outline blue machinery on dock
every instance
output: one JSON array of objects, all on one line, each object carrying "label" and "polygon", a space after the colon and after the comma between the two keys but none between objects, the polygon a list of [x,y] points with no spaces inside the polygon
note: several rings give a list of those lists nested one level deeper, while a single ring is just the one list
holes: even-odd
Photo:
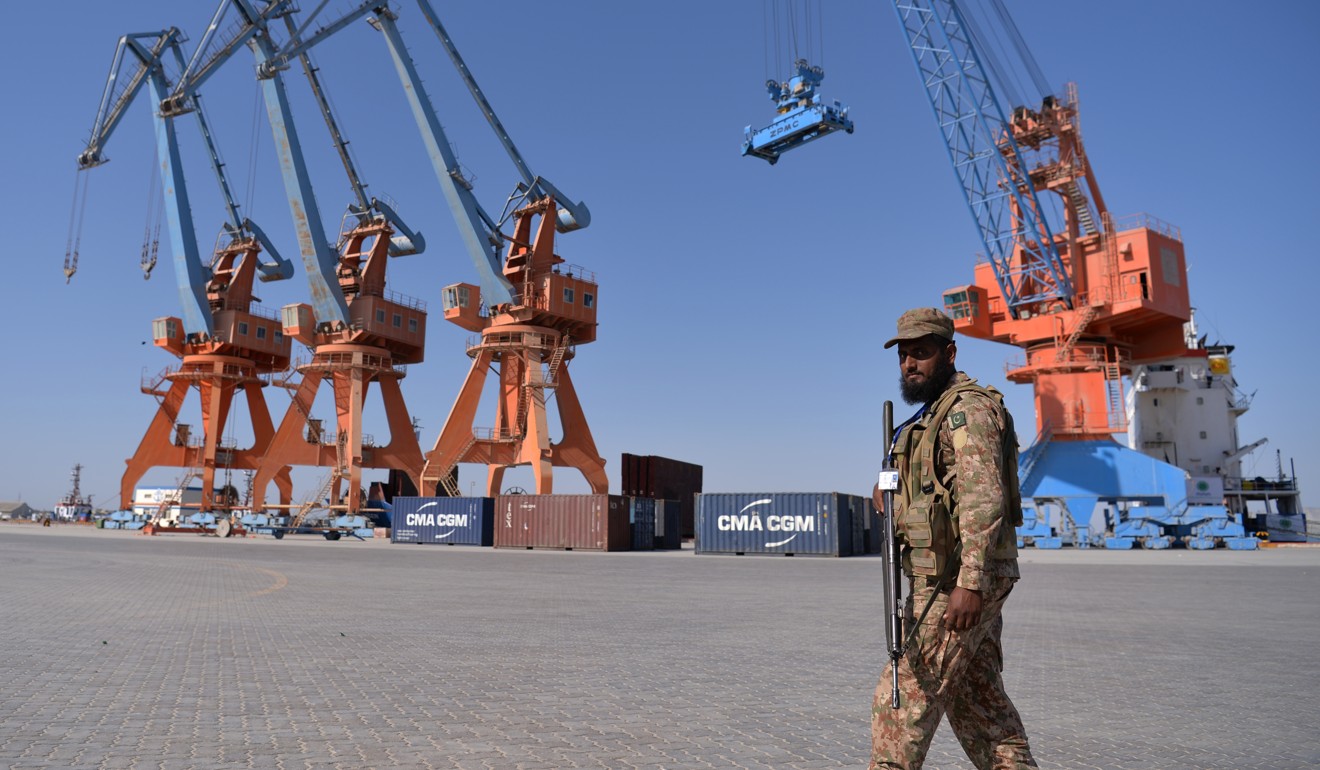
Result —
[{"label": "blue machinery on dock", "polygon": [[[1208,550],[1221,543],[1234,550],[1255,550],[1259,545],[1256,537],[1248,535],[1243,522],[1220,503],[1196,503],[1186,471],[1111,441],[1051,441],[1047,434],[1023,454],[1020,475],[1025,521],[1017,530],[1018,545],[1055,549],[1068,545],[1082,547],[1167,549],[1180,541],[1190,548]],[[1098,516],[1103,524],[1093,526]]]},{"label": "blue machinery on dock", "polygon": [[784,83],[770,79],[765,83],[771,99],[777,103],[778,117],[766,127],[753,132],[751,126],[746,126],[742,154],[766,159],[772,166],[783,153],[840,130],[850,134],[854,132],[854,124],[848,116],[848,108],[835,99],[831,104],[823,104],[817,89],[824,77],[824,70],[818,66],[812,66],[804,59],[797,59],[795,63],[796,75]]}]

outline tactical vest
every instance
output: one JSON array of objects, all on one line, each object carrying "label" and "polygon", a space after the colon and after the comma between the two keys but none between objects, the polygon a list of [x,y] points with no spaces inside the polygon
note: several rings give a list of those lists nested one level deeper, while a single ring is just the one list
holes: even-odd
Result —
[{"label": "tactical vest", "polygon": [[[1015,527],[1023,524],[1018,479],[1017,440],[1011,416],[1003,404],[1003,395],[993,388],[977,385],[974,379],[948,388],[929,408],[930,420],[920,420],[904,429],[894,447],[894,465],[901,473],[901,493],[896,501],[897,530],[908,546],[904,556],[904,569],[909,575],[944,576],[947,570],[957,570],[950,562],[960,561],[961,547],[958,524],[950,487],[954,469],[947,469],[943,478],[938,472],[939,432],[960,394],[975,392],[989,397],[1001,411],[1005,427],[1002,437],[1004,503]],[[1016,533],[1008,528],[993,548],[988,558],[999,560],[1017,558]]]}]

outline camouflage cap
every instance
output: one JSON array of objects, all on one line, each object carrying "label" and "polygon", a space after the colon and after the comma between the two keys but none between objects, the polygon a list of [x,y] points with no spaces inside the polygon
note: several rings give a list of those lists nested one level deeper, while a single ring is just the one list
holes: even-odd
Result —
[{"label": "camouflage cap", "polygon": [[919,308],[906,311],[897,320],[897,334],[882,346],[887,349],[902,341],[919,339],[928,335],[936,335],[952,342],[954,338],[954,329],[952,320],[937,308]]}]

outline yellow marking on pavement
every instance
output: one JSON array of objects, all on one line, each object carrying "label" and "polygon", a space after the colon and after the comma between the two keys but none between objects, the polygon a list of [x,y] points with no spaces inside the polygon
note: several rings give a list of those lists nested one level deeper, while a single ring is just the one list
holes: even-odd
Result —
[{"label": "yellow marking on pavement", "polygon": [[273,593],[283,589],[288,585],[288,578],[283,574],[275,570],[259,567],[251,568],[274,579],[273,583],[267,587],[247,595],[253,598]]}]

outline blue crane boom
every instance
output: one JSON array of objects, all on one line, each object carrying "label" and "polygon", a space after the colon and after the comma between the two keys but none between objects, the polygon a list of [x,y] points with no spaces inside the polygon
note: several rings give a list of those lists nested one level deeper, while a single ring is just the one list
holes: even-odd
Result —
[{"label": "blue crane boom", "polygon": [[[348,312],[340,293],[333,291],[335,258],[324,235],[280,73],[317,44],[357,19],[371,15],[370,22],[383,32],[441,185],[479,275],[486,303],[496,305],[512,302],[512,287],[503,275],[500,252],[504,239],[498,221],[482,208],[460,166],[395,23],[396,15],[380,0],[360,1],[309,35],[305,35],[327,3],[322,1],[296,28],[289,16],[296,10],[288,0],[272,0],[259,9],[249,0],[223,0],[186,70],[161,108],[166,112],[191,109],[190,94],[244,43],[253,48],[280,157],[283,176],[319,323],[342,324]],[[442,43],[468,89],[523,178],[510,201],[553,196],[558,206],[556,226],[561,233],[588,226],[591,214],[583,202],[574,203],[546,178],[534,175],[505,130],[428,1],[418,0],[420,9]],[[369,206],[385,216],[400,234],[390,250],[393,255],[421,250],[421,235],[406,227],[387,203],[372,198]],[[226,32],[214,52],[208,53],[225,13],[231,7],[237,8],[243,18]],[[338,136],[335,140],[357,195],[359,215],[366,197]],[[277,47],[268,28],[270,22],[283,18],[290,31],[288,40]],[[310,63],[303,62],[333,135],[338,131],[319,91]]]},{"label": "blue crane boom", "polygon": [[956,0],[895,0],[895,8],[958,180],[1011,317],[1016,318],[1055,302],[1072,309],[1075,291],[1055,243],[1034,186],[972,38],[971,31]]},{"label": "blue crane boom", "polygon": [[[327,237],[306,164],[282,74],[294,58],[301,58],[359,202],[354,214],[362,218],[370,207],[389,220],[399,234],[391,242],[392,256],[421,252],[424,244],[421,234],[406,226],[392,207],[376,199],[368,201],[315,75],[315,70],[305,58],[310,48],[381,5],[379,0],[361,2],[305,39],[302,35],[327,3],[321,3],[298,28],[294,28],[291,17],[297,8],[287,0],[272,0],[259,8],[250,0],[222,0],[197,50],[172,92],[161,103],[162,112],[171,113],[191,109],[192,97],[198,87],[244,44],[252,49],[281,168],[281,172],[305,270],[317,325],[335,329],[346,328],[349,315],[347,300],[339,288],[336,273],[339,256]],[[227,10],[236,9],[240,18],[211,53],[210,49]],[[281,47],[276,43],[269,24],[284,18],[291,37]]]},{"label": "blue crane boom", "polygon": [[[379,8],[372,22],[384,35],[433,167],[479,276],[484,303],[491,306],[513,302],[513,287],[503,275],[500,251],[504,238],[500,230],[500,223],[489,215],[476,199],[472,184],[464,175],[411,57],[395,24],[396,15],[387,8]],[[550,195],[558,205],[556,230],[565,232],[589,226],[590,212],[583,202],[574,203],[545,178],[533,174],[501,123],[428,1],[418,0],[418,6],[436,33],[463,81],[522,177],[505,210],[517,199],[537,199]]]},{"label": "blue crane boom", "polygon": [[[283,50],[296,50],[314,97],[326,123],[357,202],[349,205],[349,212],[360,224],[365,225],[372,219],[371,212],[375,212],[389,221],[396,234],[391,237],[389,252],[392,257],[416,254],[424,250],[425,242],[421,233],[410,228],[388,204],[374,197],[369,198],[364,185],[348,150],[348,142],[343,136],[318,75],[318,71],[310,59],[310,45],[297,45],[299,33],[310,23],[310,18],[301,29],[296,29],[291,16],[286,16],[285,21],[292,40]],[[322,40],[328,35],[325,31],[328,27],[318,32],[318,40]],[[331,25],[334,30],[342,29],[342,24]]]},{"label": "blue crane boom", "polygon": [[395,24],[392,11],[376,14],[375,25],[384,35],[399,75],[405,86],[405,93],[416,120],[436,174],[477,272],[484,300],[492,305],[512,302],[513,287],[502,274],[499,250],[498,224],[483,209],[473,193],[472,184],[463,175],[451,145],[425,92],[420,77]]},{"label": "blue crane boom", "polygon": [[419,7],[427,21],[433,28],[464,83],[522,177],[528,197],[535,199],[549,195],[554,198],[559,207],[557,228],[560,233],[588,227],[591,214],[583,202],[573,203],[548,180],[542,177],[533,175],[491,106],[462,57],[428,0],[418,0]]},{"label": "blue crane boom", "polygon": [[[215,332],[206,292],[211,273],[201,260],[172,115],[153,110],[164,199],[185,332],[192,337],[210,337]],[[172,90],[164,71],[165,55],[172,55],[182,70],[183,56],[180,46],[183,36],[176,27],[158,32],[130,34],[120,38],[88,145],[78,157],[79,170],[84,170],[108,162],[103,149],[131,103],[146,84],[156,102],[163,100]],[[225,201],[228,220],[224,228],[232,239],[255,237],[273,261],[257,265],[259,278],[267,281],[287,278],[292,275],[292,265],[280,257],[264,233],[250,220],[240,218],[209,126],[194,92],[189,111],[195,111],[214,171]],[[138,60],[138,67],[124,87],[116,93],[116,84],[125,61],[125,52]]]}]

